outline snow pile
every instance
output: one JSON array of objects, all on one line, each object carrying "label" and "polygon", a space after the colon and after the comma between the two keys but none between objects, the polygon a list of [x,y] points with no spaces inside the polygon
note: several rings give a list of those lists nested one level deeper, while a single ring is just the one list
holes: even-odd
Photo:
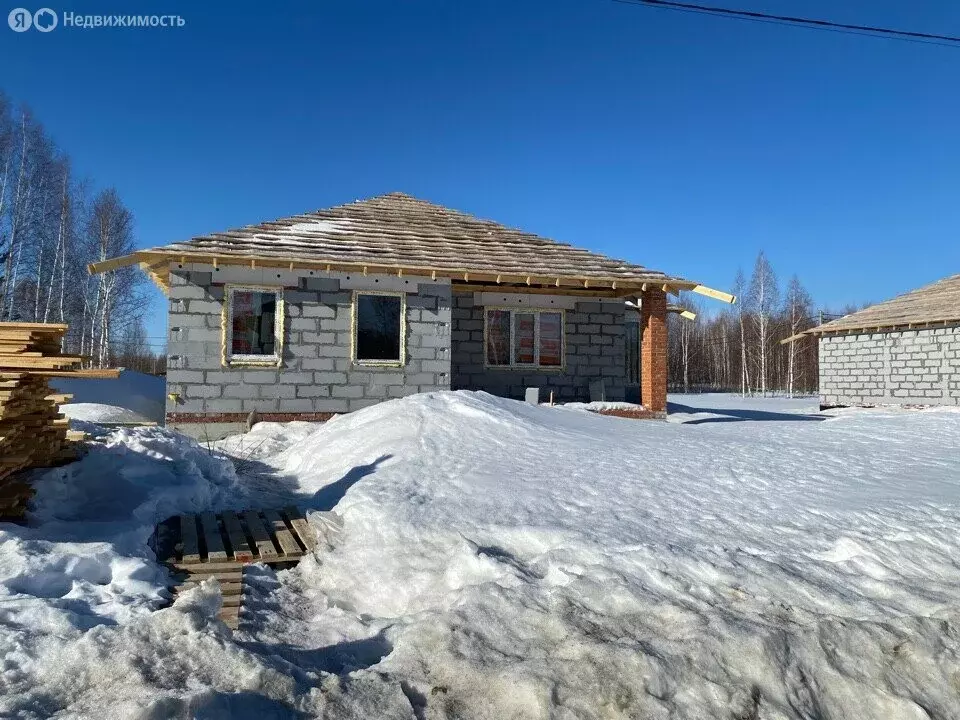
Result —
[{"label": "snow pile", "polygon": [[[164,675],[163,662],[155,666],[150,657],[157,656],[172,667],[197,662],[196,658],[176,659],[183,633],[189,633],[188,603],[174,611],[151,612],[169,599],[167,573],[157,564],[147,544],[155,522],[174,514],[242,503],[244,495],[231,462],[174,433],[154,428],[102,433],[82,461],[36,474],[31,528],[0,523],[0,655],[6,659],[0,677],[0,716],[46,717],[68,706],[74,714],[122,717],[135,705],[150,702],[149,695],[137,701],[146,671]],[[220,597],[215,593],[193,625],[212,626],[206,634],[216,634],[218,624],[212,621]]]},{"label": "snow pile", "polygon": [[70,420],[93,423],[138,423],[151,422],[150,419],[126,408],[111,405],[95,403],[70,403],[59,406],[61,410]]},{"label": "snow pile", "polygon": [[[316,563],[306,562],[268,590],[253,634],[265,652],[272,647],[297,663],[312,659],[329,669],[361,668],[396,679],[420,716],[499,717],[783,717],[908,718],[957,715],[960,641],[956,557],[960,543],[960,457],[943,449],[960,443],[960,413],[855,413],[830,418],[784,407],[750,415],[713,407],[712,421],[682,425],[616,419],[539,407],[468,392],[412,397],[339,418],[266,460],[291,498],[320,509],[336,504],[346,523],[338,546]],[[278,448],[283,427],[255,428],[256,442]]]},{"label": "snow pile", "polygon": [[[685,424],[627,420],[458,392],[413,396],[336,418],[325,425],[264,423],[218,446],[236,457],[238,476],[216,454],[161,430],[112,432],[68,481],[51,472],[41,488],[35,530],[3,527],[0,651],[8,658],[0,675],[0,714],[41,717],[57,713],[111,717],[282,717],[294,715],[395,718],[919,718],[960,716],[960,595],[960,453],[960,411],[814,413],[813,408],[703,407],[689,397]],[[232,637],[215,621],[217,590],[204,586],[165,611],[149,613],[162,584],[145,543],[144,523],[190,508],[287,504],[340,513],[344,528],[316,554],[291,571],[251,570],[244,628]],[[31,564],[7,567],[14,548]],[[86,508],[74,485],[85,486],[92,498]]]},{"label": "snow pile", "polygon": [[138,422],[143,421],[164,422],[166,378],[123,369],[117,379],[75,378],[51,378],[51,385],[60,393],[73,394],[72,402],[61,406],[61,411],[72,419],[94,422]]}]

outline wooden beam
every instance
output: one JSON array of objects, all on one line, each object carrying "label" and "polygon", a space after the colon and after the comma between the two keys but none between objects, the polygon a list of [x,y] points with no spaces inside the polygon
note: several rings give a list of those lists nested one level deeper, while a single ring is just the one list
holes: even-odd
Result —
[{"label": "wooden beam", "polygon": [[731,294],[701,285],[698,285],[691,289],[695,293],[703,295],[726,303],[733,304],[736,302],[736,297]]},{"label": "wooden beam", "polygon": [[780,341],[780,344],[783,345],[790,344],[807,336],[809,331],[805,331],[791,336]]},{"label": "wooden beam", "polygon": [[140,253],[134,253],[132,254],[123,256],[89,264],[88,271],[90,275],[98,274],[135,264],[140,261]]},{"label": "wooden beam", "polygon": [[108,379],[115,379],[119,377],[120,368],[107,368],[101,369],[93,368],[94,369],[60,370],[27,370],[26,374],[50,377],[85,378]]},{"label": "wooden beam", "polygon": [[567,296],[574,296],[586,298],[618,298],[626,296],[627,291],[622,289],[615,291],[609,288],[600,288],[587,290],[580,288],[561,287],[557,288],[551,286],[545,287],[528,287],[524,285],[502,285],[479,283],[464,283],[460,281],[454,281],[451,286],[454,292],[462,293],[479,291],[524,294]]}]

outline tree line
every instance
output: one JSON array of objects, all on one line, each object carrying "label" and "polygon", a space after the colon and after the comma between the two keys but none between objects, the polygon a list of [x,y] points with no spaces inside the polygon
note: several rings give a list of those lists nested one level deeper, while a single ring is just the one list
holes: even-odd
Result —
[{"label": "tree line", "polygon": [[818,388],[818,361],[816,340],[808,335],[787,345],[780,342],[839,315],[855,311],[857,307],[848,307],[838,314],[815,310],[813,299],[795,274],[782,287],[765,254],[760,251],[749,279],[741,270],[734,279],[733,290],[738,302],[718,313],[707,316],[704,304],[690,293],[682,293],[676,305],[695,314],[696,320],[689,320],[673,312],[668,317],[668,383],[672,392],[718,391],[751,394],[785,393],[790,395],[815,393]]},{"label": "tree line", "polygon": [[152,354],[144,328],[144,280],[134,267],[90,277],[87,264],[132,252],[135,248],[134,218],[114,188],[97,188],[92,181],[75,174],[68,154],[54,142],[41,123],[26,106],[16,105],[0,91],[0,321],[67,323],[69,327],[62,351],[89,357],[87,364],[98,367],[121,365],[147,371],[161,371],[163,358]]}]

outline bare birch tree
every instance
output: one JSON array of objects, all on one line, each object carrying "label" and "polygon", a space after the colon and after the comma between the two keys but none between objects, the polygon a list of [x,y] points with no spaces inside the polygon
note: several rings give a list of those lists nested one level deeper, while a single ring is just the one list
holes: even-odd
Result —
[{"label": "bare birch tree", "polygon": [[740,362],[741,371],[740,376],[741,395],[746,396],[750,387],[750,381],[747,346],[746,325],[746,316],[747,310],[746,306],[749,301],[747,294],[746,281],[742,269],[738,269],[734,282],[734,293],[738,299],[736,307],[738,316],[739,334]]},{"label": "bare birch tree", "polygon": [[[811,299],[808,293],[801,284],[797,276],[793,275],[788,285],[785,300],[784,316],[788,323],[789,336],[793,337],[809,326],[811,311]],[[790,397],[794,396],[796,384],[795,377],[796,358],[800,345],[796,342],[789,342],[787,346],[787,391]]]},{"label": "bare birch tree", "polygon": [[770,353],[770,328],[771,318],[777,310],[779,293],[775,274],[763,251],[758,254],[752,276],[748,293],[754,318],[756,339],[758,371],[758,388],[762,396],[766,397],[768,384],[768,361]]}]

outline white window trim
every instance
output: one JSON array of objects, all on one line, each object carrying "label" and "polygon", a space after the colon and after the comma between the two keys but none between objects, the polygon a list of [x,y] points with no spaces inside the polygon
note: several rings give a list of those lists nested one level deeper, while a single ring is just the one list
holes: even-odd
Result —
[{"label": "white window trim", "polygon": [[[566,327],[565,310],[561,308],[540,308],[505,306],[483,306],[483,347],[484,367],[491,369],[522,369],[527,370],[534,369],[547,372],[562,372],[566,370]],[[488,347],[488,311],[500,311],[507,312],[510,317],[510,329],[509,364],[493,364],[489,362]],[[543,313],[560,315],[560,355],[561,363],[557,365],[540,365],[540,317]],[[514,361],[515,353],[514,313],[525,314],[532,314],[536,316],[534,328],[534,364],[518,363]]]},{"label": "white window trim", "polygon": [[[224,286],[224,300],[222,312],[222,363],[223,367],[248,366],[275,366],[279,367],[282,363],[285,313],[283,287],[274,285],[233,284]],[[275,342],[275,352],[271,355],[233,354],[230,350],[232,346],[233,310],[233,294],[238,291],[249,292],[269,292],[277,295],[274,324]]]},{"label": "white window trim", "polygon": [[[351,327],[350,346],[350,357],[353,364],[358,366],[379,367],[406,367],[406,338],[408,329],[407,306],[407,293],[402,291],[389,291],[354,289],[352,297]],[[361,359],[357,357],[358,299],[360,295],[373,295],[400,298],[400,313],[401,314],[399,360]]]}]

